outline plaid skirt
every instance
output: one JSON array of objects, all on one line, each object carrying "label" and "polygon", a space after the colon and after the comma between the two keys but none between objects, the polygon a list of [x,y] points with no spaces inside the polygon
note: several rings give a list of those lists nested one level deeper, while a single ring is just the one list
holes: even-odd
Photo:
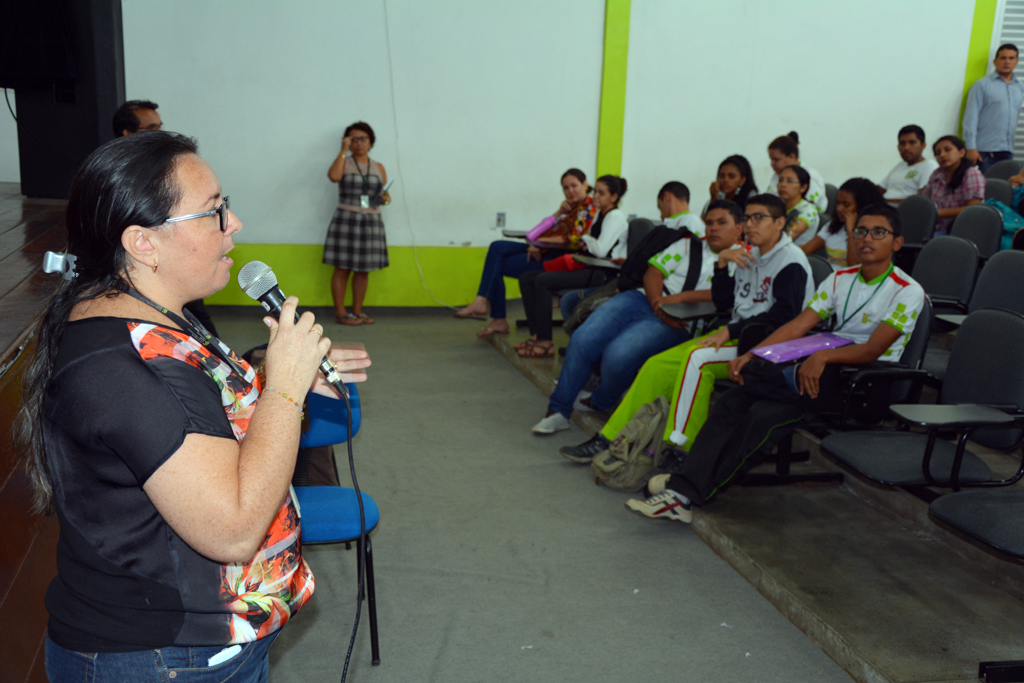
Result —
[{"label": "plaid skirt", "polygon": [[344,269],[365,272],[383,269],[389,265],[385,231],[381,215],[354,212],[337,207],[328,230],[324,250],[323,263]]}]

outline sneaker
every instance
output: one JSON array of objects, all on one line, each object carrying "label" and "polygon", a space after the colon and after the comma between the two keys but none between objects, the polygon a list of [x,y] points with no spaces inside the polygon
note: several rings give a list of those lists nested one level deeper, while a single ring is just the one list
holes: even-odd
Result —
[{"label": "sneaker", "polygon": [[589,400],[592,392],[586,391],[581,391],[576,398],[574,402],[573,409],[580,412],[596,412]]},{"label": "sneaker", "polygon": [[671,490],[664,491],[645,500],[633,499],[626,502],[626,508],[638,514],[654,519],[665,519],[689,524],[692,520],[691,504],[682,500]]},{"label": "sneaker", "polygon": [[666,489],[667,483],[671,476],[670,474],[659,474],[652,477],[648,482],[647,487],[648,497],[652,497],[665,491]]},{"label": "sneaker", "polygon": [[603,451],[608,449],[611,442],[598,432],[593,438],[579,445],[562,447],[559,452],[565,458],[573,462],[581,464],[590,464],[595,456]]},{"label": "sneaker", "polygon": [[570,424],[568,419],[560,413],[553,411],[548,413],[545,417],[532,428],[533,433],[540,434],[551,434],[558,431],[569,429]]}]

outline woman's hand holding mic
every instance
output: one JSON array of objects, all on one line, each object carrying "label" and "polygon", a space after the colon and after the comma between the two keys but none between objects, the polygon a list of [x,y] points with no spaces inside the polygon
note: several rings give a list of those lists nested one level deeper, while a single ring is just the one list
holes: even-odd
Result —
[{"label": "woman's hand holding mic", "polygon": [[266,370],[267,386],[294,398],[301,405],[301,399],[314,383],[315,376],[319,374],[319,365],[322,359],[331,349],[330,339],[323,336],[323,327],[316,322],[313,313],[306,311],[296,322],[295,315],[299,299],[288,296],[281,308],[280,321],[268,316],[263,319],[271,330],[266,355]]}]

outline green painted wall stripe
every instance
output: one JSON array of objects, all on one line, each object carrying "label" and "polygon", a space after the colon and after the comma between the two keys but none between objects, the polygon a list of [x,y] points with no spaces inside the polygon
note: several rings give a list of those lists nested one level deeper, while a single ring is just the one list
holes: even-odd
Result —
[{"label": "green painted wall stripe", "polygon": [[604,44],[597,155],[597,176],[608,174],[620,175],[621,169],[628,55],[630,8],[630,0],[606,0],[604,36]]},{"label": "green painted wall stripe", "polygon": [[[257,304],[238,287],[235,277],[239,268],[248,261],[259,260],[272,266],[285,293],[296,296],[307,306],[332,306],[330,284],[333,268],[322,263],[323,246],[287,244],[238,244],[230,254],[236,264],[232,269],[232,278],[227,287],[204,300],[209,304],[232,305]],[[465,305],[476,296],[487,247],[419,247],[417,251],[426,282],[440,301],[455,306]],[[365,305],[370,306],[439,306],[421,284],[412,247],[389,246],[390,267],[370,274],[368,290]],[[505,278],[507,299],[519,298],[518,280]],[[351,287],[346,298],[351,302]]]},{"label": "green painted wall stripe", "polygon": [[[991,47],[998,0],[976,0],[966,67],[964,88],[960,113],[962,117],[969,88],[977,80],[985,76],[989,63],[989,54]],[[962,136],[962,122],[958,132]]]}]

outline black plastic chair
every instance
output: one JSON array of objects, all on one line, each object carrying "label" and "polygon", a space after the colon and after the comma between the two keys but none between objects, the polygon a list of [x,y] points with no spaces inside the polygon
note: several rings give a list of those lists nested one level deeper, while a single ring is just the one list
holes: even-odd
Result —
[{"label": "black plastic chair", "polygon": [[825,186],[825,190],[827,201],[826,215],[829,217],[833,216],[837,199],[838,192],[838,188],[832,184],[826,183]]},{"label": "black plastic chair", "polygon": [[[1024,251],[1001,251],[993,256],[982,269],[973,290],[966,312],[969,314],[982,309],[1001,309],[1024,314]],[[930,374],[940,380],[944,378],[949,360],[950,351],[939,349],[929,349],[926,354],[923,367]]]},{"label": "black plastic chair", "polygon": [[829,276],[834,272],[832,267],[828,260],[817,254],[812,254],[807,257],[810,266],[815,289]]},{"label": "black plastic chair", "polygon": [[1003,228],[1003,222],[1002,215],[993,207],[982,204],[967,207],[954,219],[949,235],[969,240],[977,246],[980,258],[987,259],[1000,250]]},{"label": "black plastic chair", "polygon": [[[832,434],[821,441],[821,449],[848,467],[871,480],[890,486],[913,487],[936,486],[958,490],[963,485],[988,486],[1011,485],[1024,476],[1024,466],[1009,480],[993,481],[991,470],[983,460],[966,449],[967,439],[992,448],[1011,449],[1019,446],[1024,435],[1024,420],[1017,416],[1024,403],[1024,354],[1019,353],[1024,343],[1024,316],[1009,311],[981,310],[968,316],[956,337],[945,381],[941,385],[938,405],[893,405],[889,411],[905,425],[925,429],[926,433],[906,431],[867,431]],[[935,386],[935,380],[922,370],[894,370],[892,375]],[[956,444],[938,439],[939,431],[954,431],[958,436]]]},{"label": "black plastic chair", "polygon": [[986,178],[985,200],[994,199],[1003,203],[1008,207],[1013,208],[1014,190],[1008,181],[996,178]]},{"label": "black plastic chair", "polygon": [[1010,177],[1018,174],[1024,166],[1024,162],[1016,160],[1005,160],[994,163],[984,174],[987,179],[999,179],[1008,181]]},{"label": "black plastic chair", "polygon": [[898,266],[908,272],[913,270],[919,252],[928,241],[932,239],[937,219],[937,208],[932,198],[922,195],[909,195],[898,206],[898,210],[902,224],[902,235],[904,239],[904,244],[894,257]]},{"label": "black plastic chair", "polygon": [[973,291],[979,265],[978,249],[972,242],[957,237],[941,236],[928,241],[918,256],[911,274],[913,279],[919,283],[931,299],[937,315],[945,313],[965,313]]}]

